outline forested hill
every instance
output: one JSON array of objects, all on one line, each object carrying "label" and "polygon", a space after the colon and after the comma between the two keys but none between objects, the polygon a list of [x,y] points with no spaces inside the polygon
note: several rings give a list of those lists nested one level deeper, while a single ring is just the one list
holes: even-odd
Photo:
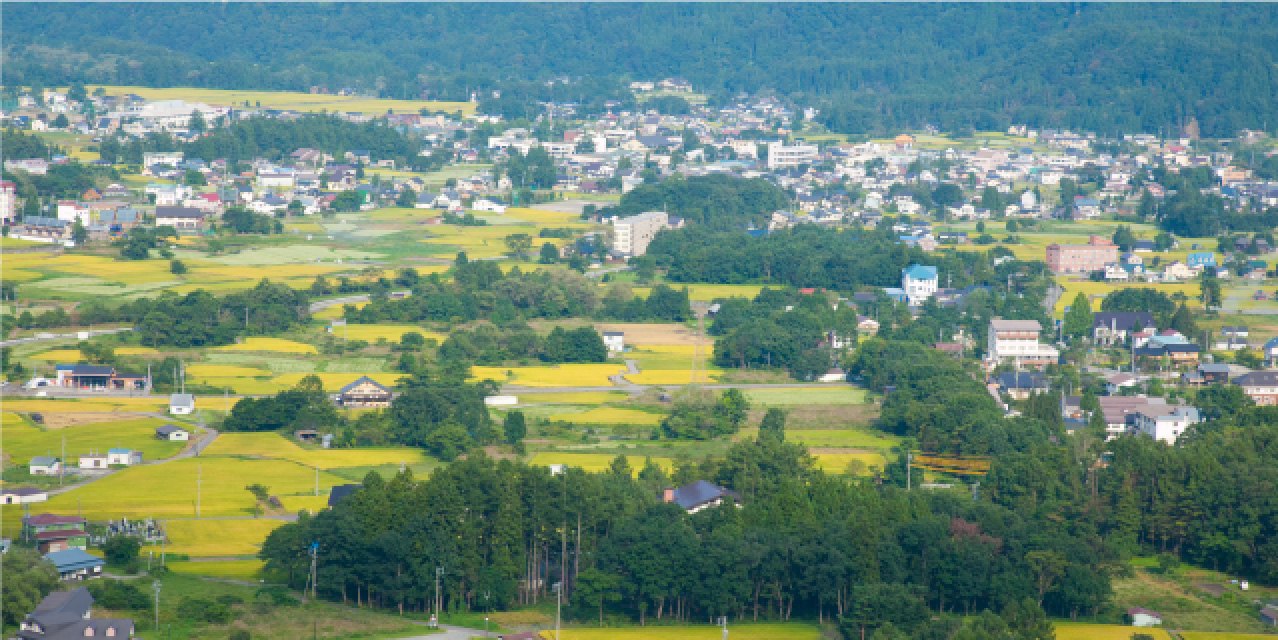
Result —
[{"label": "forested hill", "polygon": [[[717,97],[768,88],[824,107],[823,120],[838,130],[857,133],[933,123],[945,128],[997,129],[1011,122],[1105,131],[1168,130],[1196,117],[1204,135],[1228,135],[1243,127],[1261,127],[1278,90],[1278,41],[1271,37],[1278,8],[1271,4],[801,4],[238,4],[43,4],[7,2],[4,75],[8,83],[66,84],[70,80],[156,86],[303,89],[315,84],[375,89],[390,97],[418,96],[424,88],[435,98],[466,98],[471,89],[500,86],[512,97],[578,100],[606,90],[598,79],[683,77]],[[533,82],[558,76],[587,79],[583,85]]]}]

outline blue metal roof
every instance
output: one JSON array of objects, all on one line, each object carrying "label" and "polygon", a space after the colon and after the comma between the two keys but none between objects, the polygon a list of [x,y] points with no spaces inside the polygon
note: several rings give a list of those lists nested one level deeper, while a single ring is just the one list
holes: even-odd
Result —
[{"label": "blue metal roof", "polygon": [[929,280],[938,278],[937,267],[933,266],[925,266],[913,264],[902,270],[903,276],[918,280]]},{"label": "blue metal roof", "polygon": [[79,549],[74,548],[49,553],[44,556],[54,563],[60,573],[81,569],[85,569],[104,565],[104,560]]}]

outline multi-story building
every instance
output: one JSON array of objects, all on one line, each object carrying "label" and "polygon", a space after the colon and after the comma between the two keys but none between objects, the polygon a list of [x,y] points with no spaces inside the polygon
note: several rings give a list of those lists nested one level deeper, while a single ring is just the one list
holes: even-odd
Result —
[{"label": "multi-story building", "polygon": [[1040,324],[1033,320],[1009,320],[997,318],[991,320],[988,333],[986,363],[990,369],[1002,362],[1008,361],[1018,367],[1026,366],[1040,368],[1057,361],[1060,353],[1055,347],[1039,343],[1039,335],[1042,329]]},{"label": "multi-story building", "polygon": [[938,288],[938,275],[936,266],[926,266],[913,264],[902,270],[902,288],[905,293],[907,303],[911,306],[917,306],[922,304],[929,298],[935,294]]},{"label": "multi-story building", "polygon": [[0,222],[7,224],[14,220],[16,216],[16,184],[10,181],[4,181],[0,183]]},{"label": "multi-story building", "polygon": [[645,254],[648,246],[657,233],[669,225],[669,217],[667,213],[658,211],[653,211],[626,218],[613,218],[614,235],[613,249],[625,257],[631,257]]},{"label": "multi-story building", "polygon": [[1107,264],[1117,262],[1119,254],[1117,245],[1104,237],[1092,235],[1087,244],[1075,245],[1051,244],[1046,249],[1046,261],[1050,270],[1057,274],[1088,273],[1104,270]]},{"label": "multi-story building", "polygon": [[781,142],[770,142],[768,146],[768,167],[772,169],[797,167],[804,164],[811,165],[815,163],[820,150],[814,145],[786,145]]},{"label": "multi-story building", "polygon": [[1153,438],[1173,445],[1179,436],[1191,425],[1201,421],[1199,412],[1196,408],[1187,406],[1176,406],[1168,410],[1159,410],[1152,406],[1137,411],[1133,417],[1132,434],[1143,433]]}]

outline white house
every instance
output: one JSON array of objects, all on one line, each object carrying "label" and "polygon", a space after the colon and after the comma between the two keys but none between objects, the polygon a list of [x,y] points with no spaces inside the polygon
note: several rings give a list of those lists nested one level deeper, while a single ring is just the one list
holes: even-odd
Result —
[{"label": "white house", "polygon": [[1132,626],[1141,627],[1148,627],[1157,626],[1162,624],[1162,615],[1156,612],[1138,607],[1127,608],[1127,614],[1131,620]]},{"label": "white house", "polygon": [[62,465],[60,459],[49,456],[35,456],[30,460],[29,467],[29,473],[32,475],[56,475],[60,473],[62,469]]},{"label": "white house", "polygon": [[482,198],[473,202],[471,209],[478,211],[490,212],[500,214],[504,214],[507,209],[507,205],[495,200],[487,198]]},{"label": "white house", "polygon": [[195,399],[193,394],[187,394],[177,393],[170,396],[169,413],[175,415],[185,415],[193,413],[195,408]]},{"label": "white house", "polygon": [[1134,417],[1133,432],[1144,433],[1155,439],[1174,444],[1178,437],[1191,425],[1201,421],[1197,408],[1185,406],[1176,406],[1169,410],[1162,410],[1158,407],[1151,407],[1137,411]]},{"label": "white house", "polygon": [[1003,361],[1009,361],[1016,366],[1042,367],[1056,362],[1060,352],[1054,347],[1039,343],[1039,335],[1042,329],[1040,324],[1033,320],[1009,320],[995,318],[990,321],[988,334],[986,364],[991,368]]},{"label": "white house", "polygon": [[18,504],[47,501],[48,495],[45,490],[34,488],[5,488],[0,491],[0,504]]},{"label": "white house", "polygon": [[109,460],[108,455],[90,452],[92,453],[83,454],[79,456],[79,467],[82,469],[105,469],[109,467]]},{"label": "white house", "polygon": [[938,275],[936,266],[925,266],[913,264],[902,270],[902,288],[905,292],[907,303],[911,306],[918,306],[935,294],[938,288]]},{"label": "white house", "polygon": [[604,343],[609,352],[621,352],[625,350],[624,336],[624,332],[614,332],[606,331],[602,334]]},{"label": "white house", "polygon": [[109,465],[122,465],[129,466],[142,463],[143,459],[142,452],[124,448],[109,448],[107,456]]},{"label": "white house", "polygon": [[143,164],[144,168],[150,168],[156,165],[166,165],[176,167],[181,164],[184,158],[184,152],[178,151],[172,152],[145,152],[143,155]]}]

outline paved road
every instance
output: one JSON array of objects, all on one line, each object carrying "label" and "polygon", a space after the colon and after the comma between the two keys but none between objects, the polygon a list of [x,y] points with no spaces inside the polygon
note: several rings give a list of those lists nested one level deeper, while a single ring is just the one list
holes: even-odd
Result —
[{"label": "paved road", "polygon": [[[175,460],[195,456],[198,452],[202,451],[218,437],[219,432],[215,429],[205,427],[205,436],[200,437],[192,446],[188,446],[180,453],[168,458],[143,462],[150,465],[161,464]],[[66,485],[48,491],[48,495],[58,495],[86,485],[106,477],[118,471],[109,468],[108,470],[90,472],[85,479],[74,484]],[[296,520],[296,515],[290,517]]]},{"label": "paved road", "polygon": [[[39,333],[34,336],[22,338],[0,341],[0,346],[13,346],[37,342],[72,339],[78,339],[81,332],[71,332],[69,333]],[[123,332],[132,331],[133,327],[122,327],[124,328],[106,329],[100,329],[88,331],[90,337],[115,334]]]},{"label": "paved road", "polygon": [[355,295],[312,302],[309,306],[309,313],[315,313],[324,309],[336,306],[341,306],[347,304],[353,304],[361,302],[365,302],[370,299],[370,295],[364,294],[362,295]]}]

